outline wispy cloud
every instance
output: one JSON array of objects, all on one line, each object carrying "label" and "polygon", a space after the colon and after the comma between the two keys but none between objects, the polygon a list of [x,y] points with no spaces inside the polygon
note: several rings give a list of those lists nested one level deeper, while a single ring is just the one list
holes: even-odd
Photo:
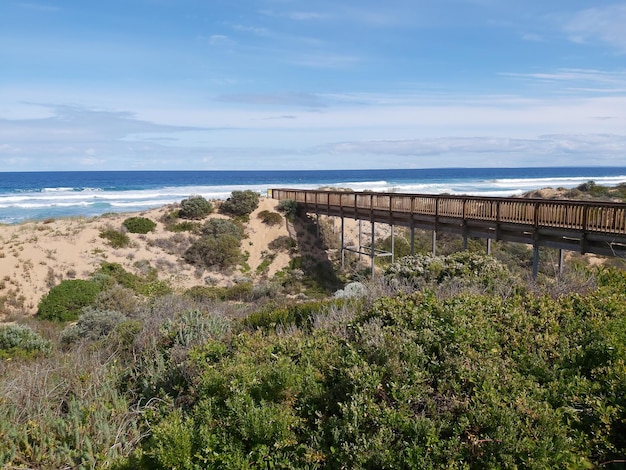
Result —
[{"label": "wispy cloud", "polygon": [[60,6],[47,4],[32,2],[21,2],[17,4],[22,8],[32,11],[37,12],[56,12],[61,10]]},{"label": "wispy cloud", "polygon": [[451,137],[432,139],[365,141],[339,142],[318,147],[311,150],[316,153],[329,153],[339,158],[351,155],[376,155],[388,158],[401,157],[440,157],[447,160],[456,156],[488,155],[497,156],[498,162],[510,164],[525,162],[529,159],[540,160],[549,157],[567,163],[567,159],[575,155],[580,156],[594,155],[594,163],[615,158],[626,153],[626,135],[594,134],[556,134],[552,135],[544,135],[533,138],[472,137]]},{"label": "wispy cloud", "polygon": [[564,26],[565,31],[569,36],[572,41],[580,43],[588,43],[596,41],[600,41],[610,45],[621,52],[626,54],[626,4],[622,3],[601,7],[591,8],[578,12],[569,19]]},{"label": "wispy cloud", "polygon": [[265,9],[260,11],[261,14],[266,16],[273,17],[277,17],[284,18],[296,21],[304,21],[319,20],[328,19],[334,17],[329,13],[324,13],[312,11],[292,11],[294,10],[282,11]]},{"label": "wispy cloud", "polygon": [[267,106],[291,106],[311,108],[320,108],[328,106],[319,95],[307,93],[269,93],[265,94],[257,93],[249,93],[245,94],[229,94],[218,96],[215,100],[227,103],[232,103]]},{"label": "wispy cloud", "polygon": [[209,45],[217,47],[224,46],[231,46],[236,43],[232,39],[225,35],[218,34],[214,34],[205,39],[208,41]]},{"label": "wispy cloud", "polygon": [[524,79],[546,83],[551,83],[568,84],[568,89],[574,91],[579,91],[615,93],[622,93],[626,92],[626,70],[608,71],[604,70],[584,69],[560,69],[548,72],[522,73],[505,72],[499,75]]},{"label": "wispy cloud", "polygon": [[250,33],[259,36],[267,36],[271,33],[267,28],[261,27],[248,26],[240,24],[233,25],[232,29],[239,32]]}]

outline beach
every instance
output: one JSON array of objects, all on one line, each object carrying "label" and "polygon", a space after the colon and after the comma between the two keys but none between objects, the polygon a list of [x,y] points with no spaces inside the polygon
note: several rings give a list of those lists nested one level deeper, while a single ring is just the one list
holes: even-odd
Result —
[{"label": "beach", "polygon": [[[186,236],[166,231],[163,223],[158,222],[164,215],[173,210],[174,206],[169,205],[138,213],[122,213],[89,218],[78,217],[40,220],[11,225],[0,225],[0,299],[4,299],[0,313],[0,321],[10,320],[13,315],[36,313],[39,299],[63,279],[88,279],[102,262],[118,263],[131,272],[138,272],[146,263],[157,269],[160,280],[167,281],[175,290],[206,284],[208,275],[214,283],[225,285],[242,273],[234,273],[230,276],[217,272],[200,273],[191,265],[183,261],[180,255],[168,249],[174,241],[167,243],[162,241],[182,239]],[[267,244],[281,235],[289,236],[287,223],[269,227],[256,217],[257,213],[264,210],[274,210],[278,202],[268,198],[261,198],[259,206],[246,225],[247,238],[241,248],[249,253],[247,262],[252,273],[262,263],[262,252],[268,250]],[[142,216],[157,222],[155,230],[147,234],[128,234],[131,239],[130,246],[123,248],[113,248],[98,234],[104,229],[111,228],[120,230],[125,219],[132,216]],[[280,252],[272,262],[265,274],[270,276],[290,262],[288,254]],[[216,214],[211,217],[221,217]]]},{"label": "beach", "polygon": [[[131,172],[68,174],[46,173],[20,174],[19,178],[3,180],[0,190],[0,210],[6,221],[0,225],[0,321],[9,321],[18,315],[35,315],[40,299],[54,286],[65,279],[87,279],[105,262],[120,264],[127,271],[139,274],[148,267],[157,270],[159,279],[180,291],[198,285],[229,286],[244,278],[257,282],[272,277],[288,265],[294,254],[284,250],[270,250],[269,243],[283,235],[297,241],[300,255],[314,253],[323,257],[339,257],[337,239],[328,252],[319,252],[315,235],[284,221],[277,225],[266,225],[257,215],[263,211],[276,212],[278,202],[265,195],[269,187],[321,187],[326,180],[331,182],[330,188],[401,190],[441,190],[448,187],[472,189],[468,193],[498,195],[506,188],[509,195],[517,195],[522,188],[553,188],[572,187],[595,176],[601,184],[614,184],[626,180],[626,168],[600,169],[580,168],[542,171],[536,169],[472,170],[462,175],[451,171],[409,172],[404,176],[399,171],[339,172],[267,172],[193,174],[173,172],[140,174]],[[246,237],[240,245],[246,258],[245,265],[227,272],[200,270],[184,261],[182,255],[194,237],[188,233],[174,233],[167,230],[162,218],[177,208],[180,201],[192,194],[204,194],[218,205],[234,190],[244,188],[243,181],[262,195],[259,206],[250,216],[245,226]],[[131,244],[124,248],[114,248],[99,234],[106,229],[123,231],[122,222],[132,216],[146,217],[157,223],[155,230],[144,235],[129,233]],[[347,245],[358,245],[359,224],[356,220],[345,219],[345,239]],[[339,229],[335,220],[323,220],[334,238],[339,239]],[[383,224],[376,224],[376,238],[388,236],[390,229]],[[546,191],[536,197],[551,197]],[[225,217],[216,213],[209,217]],[[369,226],[362,230],[368,234]]]},{"label": "beach", "polygon": [[[66,279],[89,279],[102,262],[117,263],[130,272],[139,274],[149,266],[157,269],[159,280],[165,281],[175,290],[180,291],[198,285],[230,286],[242,278],[254,280],[271,279],[276,273],[287,266],[294,255],[282,250],[272,250],[267,246],[278,237],[286,236],[298,241],[301,253],[314,253],[316,244],[314,235],[298,229],[285,220],[277,225],[269,226],[256,216],[263,211],[275,212],[279,201],[261,196],[258,208],[251,214],[245,226],[245,238],[241,245],[242,252],[246,253],[246,269],[239,268],[224,272],[209,270],[200,270],[184,261],[179,250],[188,244],[189,234],[168,232],[160,219],[177,208],[176,204],[134,213],[109,214],[93,217],[52,218],[0,226],[0,322],[11,321],[21,315],[36,315],[38,302],[54,286]],[[132,243],[126,248],[113,248],[106,239],[99,237],[102,231],[108,229],[122,230],[122,222],[132,216],[146,217],[157,223],[155,230],[144,235],[128,233]],[[358,221],[345,219],[346,243],[358,244]],[[256,272],[265,259],[265,255],[271,252],[276,256],[262,273]],[[390,227],[377,225],[377,236],[386,236]],[[214,212],[210,217],[225,217]]]}]

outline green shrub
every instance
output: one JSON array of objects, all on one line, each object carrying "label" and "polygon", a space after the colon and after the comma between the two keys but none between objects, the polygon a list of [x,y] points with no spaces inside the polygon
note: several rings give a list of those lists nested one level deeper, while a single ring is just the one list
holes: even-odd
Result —
[{"label": "green shrub", "polygon": [[94,307],[98,310],[110,310],[119,312],[128,315],[132,315],[136,313],[141,303],[135,291],[127,287],[118,284],[107,288],[98,294],[94,302]]},{"label": "green shrub", "polygon": [[144,217],[133,217],[125,219],[122,224],[130,233],[141,234],[146,234],[152,231],[156,228],[156,223],[149,219]]},{"label": "green shrub", "polygon": [[[398,260],[406,256],[410,255],[410,244],[408,240],[402,236],[395,235],[393,242],[393,249],[394,259]],[[376,241],[375,246],[378,249],[391,253],[392,251],[392,239],[390,235],[384,239],[380,239]],[[389,264],[391,262],[391,258],[389,255],[388,257],[380,258],[385,264]]]},{"label": "green shrub", "polygon": [[120,263],[102,262],[98,270],[94,274],[94,279],[98,279],[104,286],[109,287],[111,280],[120,285],[126,288],[136,291],[138,285],[142,280],[136,275],[127,271]]},{"label": "green shrub", "polygon": [[345,301],[337,298],[333,300],[299,303],[286,306],[276,306],[270,305],[251,313],[244,321],[245,325],[253,329],[260,328],[274,328],[279,325],[295,325],[299,327],[307,327],[315,316],[326,314],[331,308],[340,307]]},{"label": "green shrub", "polygon": [[226,219],[212,218],[203,225],[200,232],[205,236],[209,236],[215,238],[226,235],[234,237],[240,240],[244,239],[244,229],[241,224],[231,220]]},{"label": "green shrub", "polygon": [[230,235],[223,235],[217,238],[209,236],[203,237],[195,241],[183,255],[184,259],[189,263],[201,267],[218,267],[223,268],[235,266],[243,259],[240,249],[240,239]]},{"label": "green shrub", "polygon": [[129,246],[131,241],[128,235],[114,229],[105,229],[100,232],[100,238],[106,239],[113,248],[123,248]]},{"label": "green shrub", "polygon": [[283,212],[288,220],[293,220],[296,215],[297,215],[298,211],[298,205],[297,201],[290,199],[284,199],[279,201],[277,208],[278,211]]},{"label": "green shrub", "polygon": [[97,295],[100,291],[100,287],[96,282],[88,280],[64,280],[58,285],[52,288],[41,300],[38,306],[37,316],[41,319],[60,321],[72,321],[77,319],[83,308],[93,304]]},{"label": "green shrub", "polygon": [[506,266],[490,256],[481,255],[467,251],[463,251],[447,256],[417,255],[404,257],[387,268],[385,272],[386,278],[390,280],[400,280],[414,284],[419,283],[428,283],[439,284],[451,279],[476,281],[484,285],[491,285],[497,280],[503,280],[510,275]]},{"label": "green shrub", "polygon": [[167,225],[166,228],[167,230],[175,233],[186,232],[197,233],[200,231],[200,227],[199,223],[190,221],[185,221],[178,223],[172,223]]},{"label": "green shrub", "polygon": [[253,212],[258,207],[260,195],[256,192],[251,190],[247,190],[243,191],[233,191],[230,198],[229,198],[221,204],[219,209],[222,213],[234,216],[246,216]]},{"label": "green shrub", "polygon": [[13,324],[0,327],[0,359],[4,359],[14,357],[29,357],[49,354],[51,350],[51,343],[36,333],[28,325]]},{"label": "green shrub", "polygon": [[101,311],[86,307],[83,311],[76,324],[66,327],[61,333],[61,343],[67,346],[82,341],[92,341],[97,340],[107,335],[116,328],[116,326],[127,319],[122,313],[114,311]]},{"label": "green shrub", "polygon": [[178,214],[180,218],[187,219],[200,219],[204,218],[213,212],[214,208],[211,202],[206,200],[203,196],[197,195],[195,196],[191,196],[187,199],[182,200],[180,209]]},{"label": "green shrub", "polygon": [[279,251],[287,251],[292,250],[297,247],[297,241],[291,237],[286,235],[282,235],[273,240],[268,244],[268,248]]},{"label": "green shrub", "polygon": [[281,224],[283,220],[283,218],[279,213],[266,210],[262,210],[264,211],[259,212],[257,216],[263,223],[269,226],[273,226]]},{"label": "green shrub", "polygon": [[147,452],[145,458],[149,467],[155,469],[170,469],[191,470],[195,467],[192,465],[193,423],[191,420],[184,418],[180,410],[175,410],[170,414],[164,420],[152,429]]}]

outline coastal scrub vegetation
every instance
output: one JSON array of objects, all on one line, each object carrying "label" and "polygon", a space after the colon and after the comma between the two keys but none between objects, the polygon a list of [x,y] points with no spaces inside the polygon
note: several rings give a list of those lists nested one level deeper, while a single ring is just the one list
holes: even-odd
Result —
[{"label": "coastal scrub vegetation", "polygon": [[206,217],[211,214],[214,210],[213,204],[202,196],[198,195],[195,195],[181,201],[178,216],[184,219],[201,219]]},{"label": "coastal scrub vegetation", "polygon": [[244,229],[238,222],[226,219],[221,219],[211,218],[201,227],[201,236],[191,244],[182,257],[189,263],[199,267],[208,268],[216,267],[221,269],[233,267],[243,260],[243,256],[240,249],[240,245],[244,235]]},{"label": "coastal scrub vegetation", "polygon": [[269,226],[273,226],[281,224],[283,220],[283,218],[279,213],[271,211],[265,210],[258,213],[257,217],[265,224]]},{"label": "coastal scrub vegetation", "polygon": [[221,203],[219,207],[219,211],[224,214],[239,217],[246,217],[254,211],[259,206],[259,193],[251,190],[245,190],[243,191],[233,191],[228,199]]},{"label": "coastal scrub vegetation", "polygon": [[[256,283],[243,276],[227,287],[203,284],[175,293],[148,262],[137,266],[137,275],[114,263],[102,262],[85,284],[63,280],[42,299],[36,319],[0,329],[0,358],[8,358],[0,364],[0,468],[198,469],[203,468],[459,468],[620,468],[626,457],[626,270],[571,263],[558,279],[541,272],[535,281],[521,270],[531,251],[518,245],[495,244],[492,256],[483,255],[484,247],[471,239],[467,251],[459,251],[459,239],[438,239],[438,256],[431,255],[428,234],[417,234],[417,254],[406,257],[406,245],[397,243],[399,261],[380,266],[376,277],[368,278],[357,272],[346,286],[347,273],[338,271],[330,261],[297,251],[312,229],[294,215],[294,237],[281,237],[270,249],[293,251],[292,263],[274,276]],[[212,218],[198,224],[186,256],[199,266],[221,268],[220,261],[208,266],[205,259],[218,259],[232,243],[233,262],[241,262],[241,245],[245,232],[238,219]]]},{"label": "coastal scrub vegetation", "polygon": [[[130,315],[85,308],[76,323],[65,328],[44,354],[2,371],[0,413],[8,418],[0,422],[0,464],[6,466],[54,467],[107,466],[118,469],[155,468],[516,468],[616,468],[626,453],[626,273],[609,267],[586,272],[595,282],[584,292],[574,283],[569,291],[552,292],[549,284],[531,285],[494,258],[462,252],[453,256],[412,256],[390,266],[381,277],[367,281],[355,296],[304,302],[278,298],[262,304],[215,303],[233,297],[209,286],[193,288],[185,294],[154,297]],[[128,283],[117,268],[107,268],[113,278]],[[43,382],[34,365],[46,371],[48,383]]]},{"label": "coastal scrub vegetation", "polygon": [[290,221],[294,219],[298,212],[298,204],[296,200],[290,199],[284,199],[279,201],[277,208],[278,211],[284,213],[285,217]]},{"label": "coastal scrub vegetation", "polygon": [[156,228],[156,223],[148,218],[142,217],[131,217],[124,220],[122,224],[123,226],[128,232],[138,234],[146,234],[152,231]]},{"label": "coastal scrub vegetation", "polygon": [[131,241],[127,234],[115,229],[111,228],[107,228],[102,230],[99,235],[101,239],[102,238],[108,241],[110,245],[114,248],[123,248],[128,247],[131,243]]}]

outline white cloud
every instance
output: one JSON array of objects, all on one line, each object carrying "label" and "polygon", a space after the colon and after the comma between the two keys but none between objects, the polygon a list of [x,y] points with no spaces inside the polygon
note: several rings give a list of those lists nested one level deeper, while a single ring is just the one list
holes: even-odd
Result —
[{"label": "white cloud", "polygon": [[229,46],[234,44],[234,41],[226,35],[214,34],[215,35],[210,35],[208,38],[208,43],[212,46]]},{"label": "white cloud", "polygon": [[569,34],[572,41],[582,43],[587,43],[598,40],[611,46],[626,54],[626,4],[622,3],[601,7],[592,8],[581,11],[574,15],[565,25],[565,31]]},{"label": "white cloud", "polygon": [[240,32],[251,33],[258,36],[266,36],[270,34],[269,30],[267,28],[247,26],[239,24],[237,24],[233,26],[233,30]]},{"label": "white cloud", "polygon": [[626,70],[607,71],[590,69],[557,69],[559,70],[549,72],[527,73],[501,73],[500,75],[509,77],[525,79],[550,84],[567,85],[567,90],[579,92],[608,93],[626,93]]}]

